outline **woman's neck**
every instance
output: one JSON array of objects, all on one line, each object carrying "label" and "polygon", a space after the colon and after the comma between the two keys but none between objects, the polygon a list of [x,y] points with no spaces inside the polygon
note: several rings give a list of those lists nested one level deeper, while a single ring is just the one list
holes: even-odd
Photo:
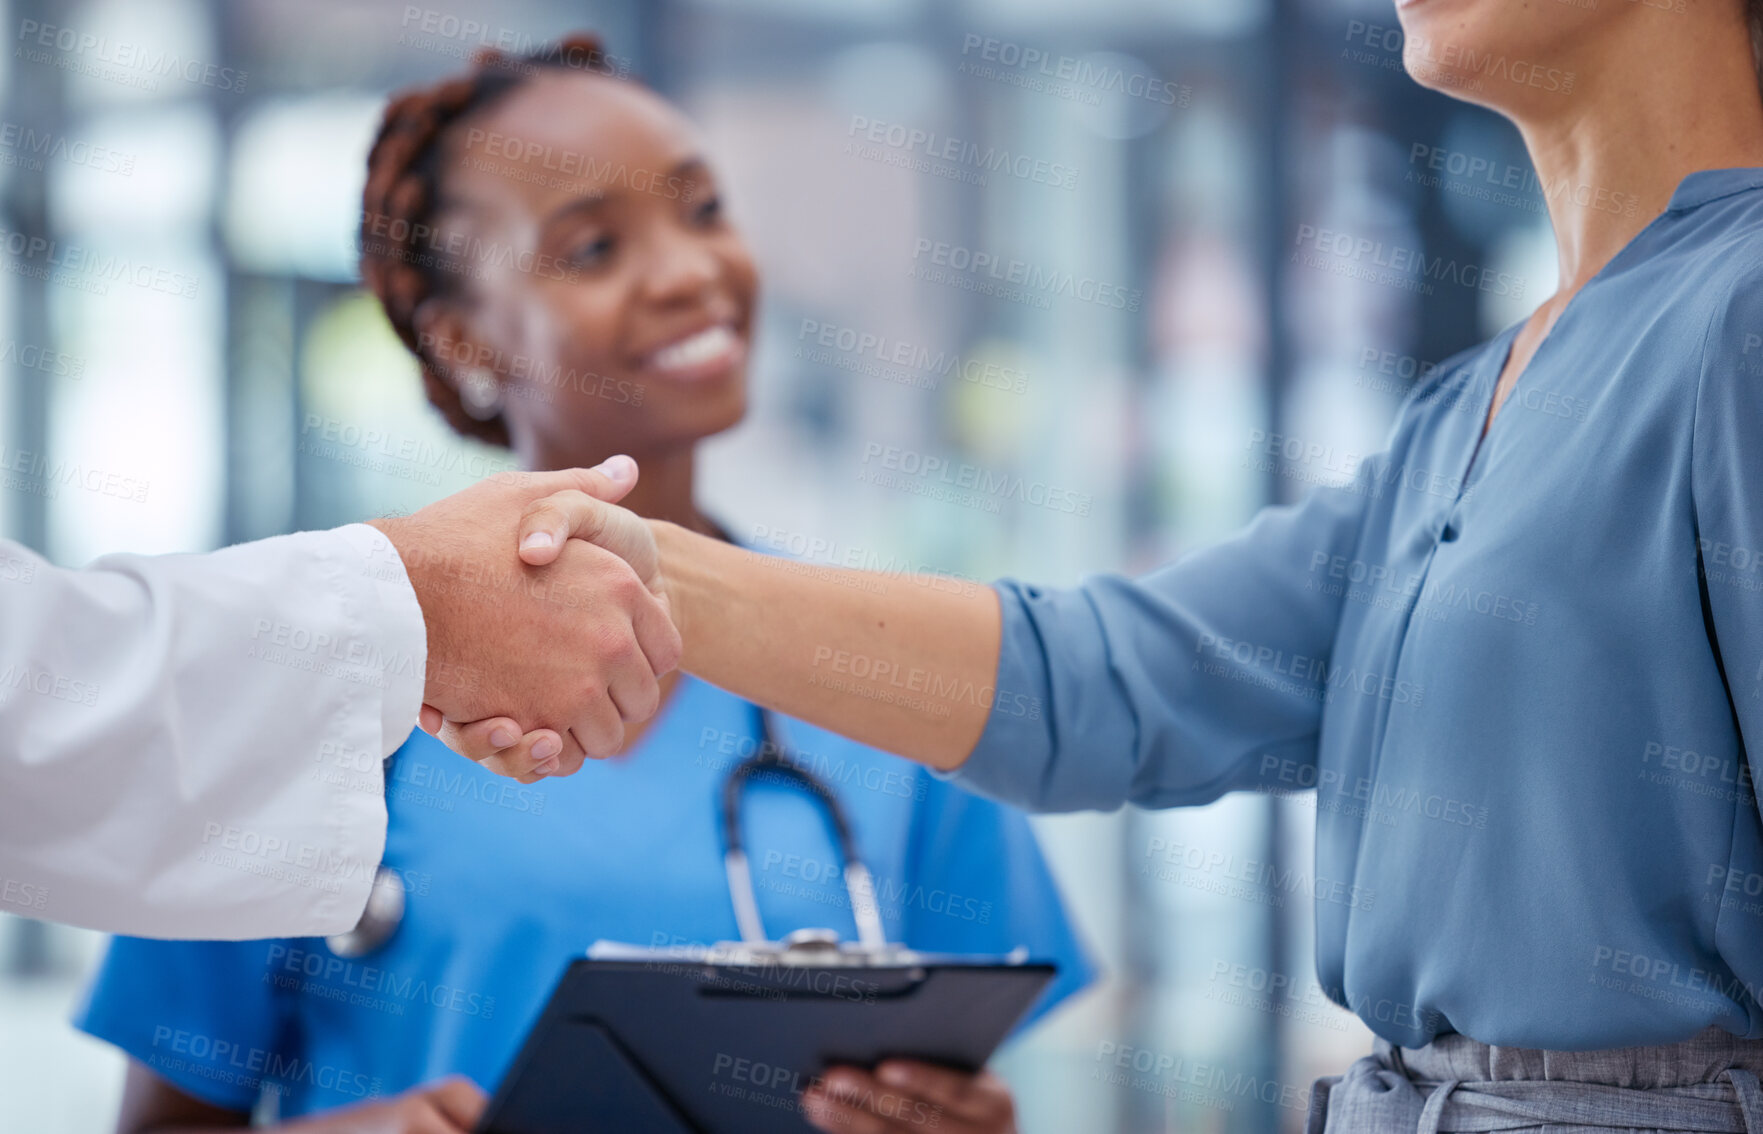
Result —
[{"label": "woman's neck", "polygon": [[1572,60],[1575,82],[1573,93],[1539,92],[1514,118],[1527,145],[1546,199],[1557,244],[1559,274],[1558,297],[1570,296],[1612,259],[1650,221],[1665,210],[1681,179],[1696,170],[1763,165],[1763,104],[1746,28],[1741,21],[1702,19],[1685,35],[1658,35],[1648,20],[1631,19],[1611,42],[1597,44],[1593,58]]}]

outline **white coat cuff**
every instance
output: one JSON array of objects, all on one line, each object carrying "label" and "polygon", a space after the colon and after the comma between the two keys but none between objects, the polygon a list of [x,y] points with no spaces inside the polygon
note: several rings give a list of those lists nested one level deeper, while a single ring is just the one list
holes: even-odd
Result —
[{"label": "white coat cuff", "polygon": [[355,524],[336,529],[336,534],[347,540],[359,561],[369,591],[364,606],[374,613],[385,657],[410,664],[388,664],[382,696],[382,759],[397,749],[417,725],[425,687],[427,635],[421,608],[397,550],[383,533],[368,524]]}]

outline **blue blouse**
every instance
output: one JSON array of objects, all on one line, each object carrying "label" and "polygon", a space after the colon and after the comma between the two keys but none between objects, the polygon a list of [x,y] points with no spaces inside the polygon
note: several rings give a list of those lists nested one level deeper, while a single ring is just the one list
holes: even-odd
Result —
[{"label": "blue blouse", "polygon": [[[408,911],[388,944],[360,960],[338,958],[318,939],[193,943],[116,937],[99,970],[78,1026],[118,1046],[184,1092],[226,1109],[251,1110],[265,1086],[277,1089],[283,1119],[395,1094],[446,1074],[462,1074],[493,1091],[566,964],[599,938],[650,946],[700,946],[739,937],[720,854],[718,805],[728,773],[759,746],[759,719],[754,706],[696,679],[684,678],[633,754],[524,787],[461,759],[419,731],[395,755],[387,792],[389,823],[385,861],[405,883]],[[890,939],[932,952],[999,955],[1019,946],[1061,967],[1033,1016],[1087,984],[1092,972],[1023,815],[942,784],[920,767],[799,723],[780,720],[779,736],[790,760],[818,775],[839,794],[875,883],[877,903]],[[743,827],[760,912],[772,938],[803,927],[830,927],[856,939],[837,848],[822,809],[797,787],[758,776],[743,795]],[[361,764],[346,754],[327,754],[314,775],[360,777]],[[369,761],[363,787],[378,790],[380,777]]]},{"label": "blue blouse", "polygon": [[1454,1031],[1491,1044],[1574,1050],[1673,1042],[1715,1024],[1743,1037],[1763,1038],[1763,830],[1746,747],[1763,741],[1763,169],[1694,172],[1657,216],[1566,307],[1476,451],[1493,388],[1519,328],[1445,362],[1407,398],[1383,453],[1360,462],[1350,483],[1262,513],[1241,535],[1135,580],[1103,575],[1064,591],[1000,582],[1004,627],[997,708],[958,780],[1010,802],[1045,810],[1201,804],[1238,789],[1306,793],[1318,812],[1314,872],[1287,870],[1157,838],[1143,848],[1145,872],[1176,884],[1234,886],[1313,897],[1320,984],[1383,1038],[1408,1046]]}]

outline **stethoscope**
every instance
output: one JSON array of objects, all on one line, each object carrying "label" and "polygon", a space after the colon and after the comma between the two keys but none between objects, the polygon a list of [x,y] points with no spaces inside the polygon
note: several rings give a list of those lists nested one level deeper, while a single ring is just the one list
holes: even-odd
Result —
[{"label": "stethoscope", "polygon": [[[326,937],[326,944],[336,956],[346,959],[356,959],[378,950],[392,937],[403,920],[406,906],[406,888],[398,872],[382,863],[377,868],[364,911],[356,926],[348,931]],[[389,784],[390,762],[387,758],[387,780]]]},{"label": "stethoscope", "polygon": [[[761,918],[742,832],[741,803],[746,788],[755,780],[795,785],[821,804],[832,827],[843,863],[842,872],[861,947],[881,951],[888,947],[875,896],[874,878],[861,858],[850,821],[833,788],[792,757],[773,713],[760,709],[760,742],[757,752],[732,769],[722,786],[721,805],[723,861],[730,895],[743,944],[762,945],[769,941]],[[395,935],[407,911],[406,887],[397,871],[383,863],[378,866],[365,909],[354,929],[325,938],[328,947],[338,958],[357,959],[379,950]],[[391,783],[393,756],[385,760],[385,783]],[[805,931],[826,944],[830,930]]]},{"label": "stethoscope", "polygon": [[[878,950],[888,947],[876,901],[873,877],[861,857],[851,824],[834,789],[791,757],[771,711],[760,709],[761,742],[757,753],[734,768],[724,782],[721,799],[723,862],[742,943],[762,946],[770,941],[763,927],[743,839],[740,810],[743,793],[752,780],[793,784],[821,803],[839,846],[844,881],[861,947]],[[814,930],[815,939],[825,942],[828,931]]]}]

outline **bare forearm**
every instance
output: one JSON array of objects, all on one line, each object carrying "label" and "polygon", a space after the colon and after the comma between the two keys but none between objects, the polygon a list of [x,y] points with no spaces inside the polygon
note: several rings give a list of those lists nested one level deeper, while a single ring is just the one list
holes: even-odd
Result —
[{"label": "bare forearm", "polygon": [[939,576],[908,576],[844,570],[760,555],[662,522],[652,522],[670,600],[685,642],[682,668],[742,697],[865,743],[946,770],[962,764],[984,731],[999,656],[1000,618],[996,596],[989,587]]}]

